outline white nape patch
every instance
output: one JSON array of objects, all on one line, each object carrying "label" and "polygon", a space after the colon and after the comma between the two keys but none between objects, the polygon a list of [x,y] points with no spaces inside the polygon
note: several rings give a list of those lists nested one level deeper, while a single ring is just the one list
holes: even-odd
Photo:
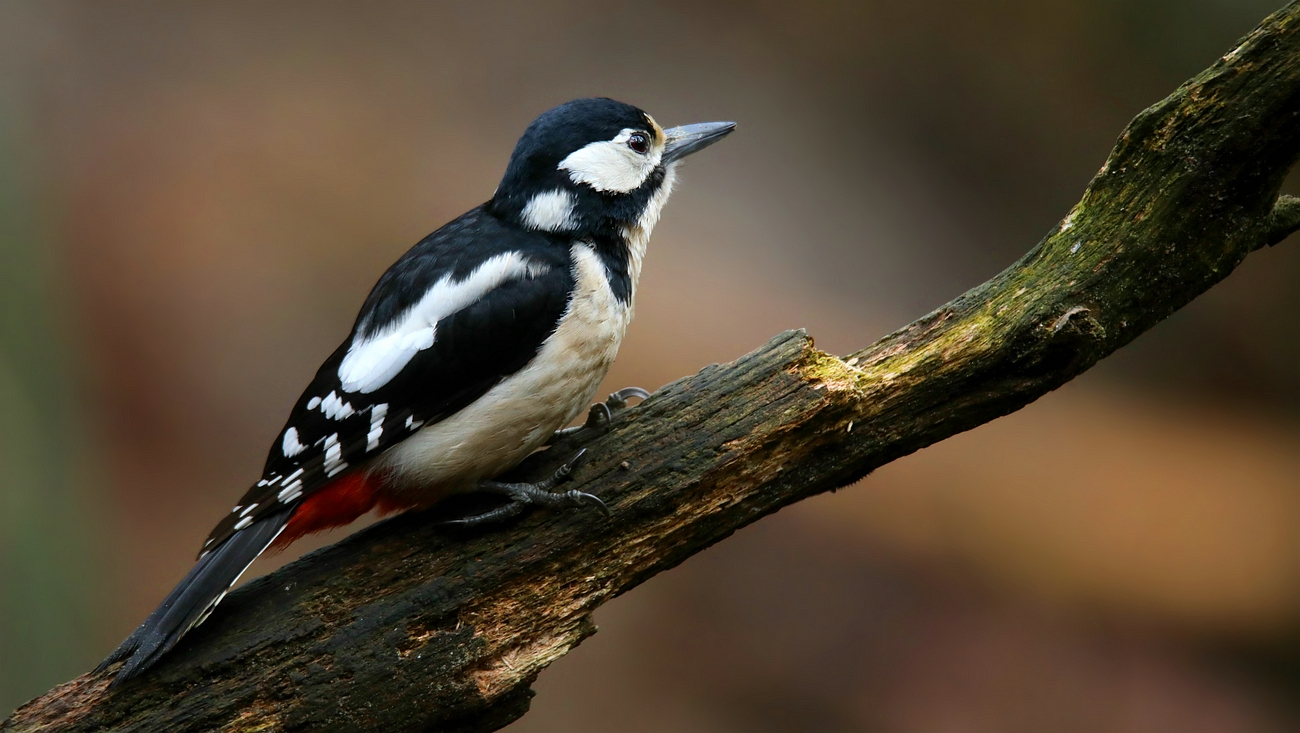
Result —
[{"label": "white nape patch", "polygon": [[233,529],[237,531],[241,530],[249,526],[253,521],[253,517],[245,517],[234,525]]},{"label": "white nape patch", "polygon": [[321,404],[322,400],[320,397],[312,397],[307,404],[307,410],[314,410]]},{"label": "white nape patch", "polygon": [[322,413],[327,417],[336,420],[344,420],[356,413],[352,406],[341,398],[332,390],[324,399],[320,406]]},{"label": "white nape patch", "polygon": [[327,477],[331,478],[348,467],[348,463],[341,459],[341,446],[338,439],[338,434],[336,433],[327,437],[325,443],[325,462],[324,467]]},{"label": "white nape patch", "polygon": [[566,191],[557,189],[538,194],[531,198],[522,210],[521,218],[525,224],[533,229],[552,232],[563,230],[570,230],[576,228],[576,222],[573,217],[575,204],[572,194]]},{"label": "white nape patch", "polygon": [[507,281],[541,274],[546,268],[530,261],[521,253],[511,251],[492,257],[481,264],[463,280],[453,281],[450,274],[437,281],[416,304],[378,333],[368,337],[356,336],[338,370],[344,391],[367,394],[380,389],[402,370],[420,350],[429,348],[434,342],[436,323],[478,300]]},{"label": "white nape patch", "polygon": [[285,431],[282,443],[282,452],[286,458],[295,456],[305,451],[307,447],[300,442],[298,438],[298,433],[295,427],[290,427]]},{"label": "white nape patch", "polygon": [[589,185],[597,191],[627,193],[640,187],[661,161],[663,145],[657,141],[647,154],[640,154],[632,150],[627,143],[632,134],[639,131],[624,128],[613,140],[591,143],[571,153],[558,165],[559,169],[569,171],[570,179],[576,183]]},{"label": "white nape patch", "polygon": [[371,414],[370,430],[367,435],[367,451],[375,450],[379,446],[379,441],[382,436],[383,430],[382,426],[388,410],[388,403],[380,403],[372,407]]}]

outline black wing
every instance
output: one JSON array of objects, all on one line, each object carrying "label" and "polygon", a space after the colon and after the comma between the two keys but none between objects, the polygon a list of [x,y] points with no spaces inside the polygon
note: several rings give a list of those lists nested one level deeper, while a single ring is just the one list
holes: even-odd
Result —
[{"label": "black wing", "polygon": [[[552,236],[506,226],[478,208],[432,234],[407,253],[384,274],[367,299],[348,340],[332,354],[303,393],[269,453],[262,479],[212,531],[201,554],[216,548],[235,533],[302,500],[340,474],[368,462],[425,425],[439,421],[473,401],[503,379],[524,367],[553,333],[567,305],[573,285],[568,243]],[[441,283],[460,283],[495,258],[527,262],[527,267],[435,323],[431,344],[417,349],[390,378],[370,380],[365,391],[346,388],[339,370],[354,342],[373,341],[420,306],[422,298]]]}]

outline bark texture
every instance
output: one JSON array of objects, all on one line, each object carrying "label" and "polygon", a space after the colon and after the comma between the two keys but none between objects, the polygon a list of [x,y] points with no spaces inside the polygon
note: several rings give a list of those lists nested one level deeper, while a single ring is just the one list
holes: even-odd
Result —
[{"label": "bark texture", "polygon": [[581,445],[590,452],[573,485],[601,496],[614,512],[610,520],[593,511],[536,512],[507,527],[467,533],[439,529],[427,515],[408,515],[381,523],[245,586],[144,678],[109,692],[106,677],[82,676],[27,704],[0,726],[2,731],[491,731],[526,713],[535,675],[594,631],[590,613],[603,603],[758,519],[802,498],[847,485],[889,461],[1018,409],[1084,371],[1224,278],[1254,249],[1279,242],[1300,226],[1300,202],[1278,192],[1300,152],[1300,4],[1292,3],[1266,20],[1220,61],[1132,121],[1079,203],[1045,239],[999,276],[897,332],[844,359],[819,352],[803,332],[787,332],[734,363],[712,367],[663,388],[640,406],[618,414],[609,430],[583,431],[520,467],[519,476],[542,476]]}]

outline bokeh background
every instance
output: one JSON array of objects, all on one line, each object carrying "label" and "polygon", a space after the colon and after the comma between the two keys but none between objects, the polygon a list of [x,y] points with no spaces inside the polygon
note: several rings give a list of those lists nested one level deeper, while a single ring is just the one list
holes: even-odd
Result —
[{"label": "bokeh background", "polygon": [[[739,133],[690,162],[652,245],[633,326],[607,386],[653,386],[745,353],[783,328],[808,327],[822,348],[841,354],[865,345],[1003,269],[1067,213],[1129,119],[1225,52],[1282,0],[890,0],[374,3],[0,2],[0,712],[88,669],[121,640],[187,570],[200,539],[258,473],[268,444],[316,366],[346,334],[357,306],[381,271],[419,237],[490,196],[516,137],[536,113],[575,96],[608,95],[641,105],[666,124],[734,118]],[[1294,242],[1255,254],[1223,284],[1086,375],[1020,412],[889,465],[852,488],[786,509],[599,610],[600,633],[541,675],[533,710],[510,731],[753,732],[1281,731],[1300,725],[1300,255]],[[297,552],[254,566],[265,572]]]}]

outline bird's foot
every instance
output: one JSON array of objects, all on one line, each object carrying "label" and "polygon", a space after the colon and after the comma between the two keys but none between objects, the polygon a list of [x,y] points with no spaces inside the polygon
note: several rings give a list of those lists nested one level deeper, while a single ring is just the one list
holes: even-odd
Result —
[{"label": "bird's foot", "polygon": [[613,414],[627,408],[629,399],[634,398],[641,400],[647,399],[650,395],[648,391],[638,387],[629,387],[617,391],[609,395],[606,401],[593,404],[583,425],[564,428],[556,431],[548,441],[548,445],[553,444],[564,438],[584,430],[593,430],[606,428],[612,421]]},{"label": "bird's foot", "polygon": [[551,509],[563,509],[589,506],[599,508],[606,516],[611,515],[608,507],[595,495],[575,490],[555,493],[554,489],[571,478],[571,474],[582,461],[586,451],[583,449],[546,479],[532,483],[511,483],[492,481],[481,481],[477,487],[482,492],[498,494],[509,497],[509,503],[488,512],[464,518],[442,522],[443,526],[472,527],[498,522],[518,515],[530,506],[539,506]]}]

